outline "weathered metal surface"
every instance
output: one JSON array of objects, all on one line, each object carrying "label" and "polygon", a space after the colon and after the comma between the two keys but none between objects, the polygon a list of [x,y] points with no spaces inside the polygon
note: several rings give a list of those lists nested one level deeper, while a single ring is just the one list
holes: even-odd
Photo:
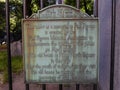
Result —
[{"label": "weathered metal surface", "polygon": [[[97,83],[98,81],[98,29],[98,19],[90,18],[91,17],[86,15],[88,14],[82,14],[76,9],[72,7],[65,5],[54,5],[49,7],[48,7],[38,12],[37,14],[33,14],[29,19],[23,20],[23,38],[24,54],[26,78],[26,82],[29,83],[80,83]],[[70,16],[67,16],[68,14],[64,14],[67,12],[71,12],[69,13]],[[48,14],[49,13],[47,17],[48,18],[43,17],[43,16]],[[55,14],[50,14],[51,12],[53,13],[53,10]],[[74,19],[70,19],[70,17],[71,15],[71,18],[75,18]],[[61,14],[60,15],[61,10],[63,13]],[[75,16],[78,15],[78,17]]]},{"label": "weathered metal surface", "polygon": [[99,56],[100,64],[99,62],[100,66],[99,81],[99,86],[100,90],[110,90],[109,86],[110,88],[110,62],[111,58],[110,60],[111,56],[111,19],[112,5],[111,7],[112,3],[111,5],[112,1],[110,0],[98,0],[98,7],[99,5],[98,9],[98,13],[100,24],[100,58]]},{"label": "weathered metal surface", "polygon": [[26,79],[27,82],[51,83],[97,83],[98,81],[98,22],[96,19],[92,20],[87,19],[71,20],[67,19],[69,20],[50,20],[52,21],[46,20],[25,20],[23,21],[24,27],[23,25],[24,33],[23,35],[24,39],[24,52],[25,50],[24,57],[25,61]]},{"label": "weathered metal surface", "polygon": [[45,19],[54,19],[57,18],[55,19],[66,18],[89,18],[91,17],[87,14],[79,11],[79,9],[66,5],[53,5],[49,6],[41,10],[39,10],[37,14],[33,14],[30,18]]}]

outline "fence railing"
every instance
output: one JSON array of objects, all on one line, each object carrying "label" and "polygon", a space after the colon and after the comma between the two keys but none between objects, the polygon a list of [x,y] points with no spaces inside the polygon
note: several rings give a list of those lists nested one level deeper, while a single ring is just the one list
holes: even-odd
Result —
[{"label": "fence railing", "polygon": [[[8,40],[7,38],[7,43],[8,49],[7,47],[8,55],[8,71],[9,75],[8,73],[9,77],[8,75],[9,79],[9,90],[12,90],[12,72],[11,67],[12,69],[11,64],[11,55],[10,51],[11,53],[10,48],[10,26],[9,28],[10,24],[10,20],[9,22],[10,19],[9,14],[10,16],[9,11],[9,0],[6,0],[6,27]],[[24,8],[24,19],[26,16],[26,3],[27,5],[26,0],[24,0],[24,6],[23,4]],[[98,1],[96,0],[96,5],[95,3],[96,10],[95,8],[96,15],[94,16],[98,16]],[[76,0],[76,5],[78,9],[80,6],[80,0]],[[115,19],[114,14],[113,17],[112,16],[113,20],[113,30],[115,30],[115,20],[114,22]],[[97,90],[98,87],[95,83],[93,86],[93,90]],[[113,69],[115,68],[111,68],[112,71],[111,72],[111,77],[111,78],[115,77],[113,76],[114,74],[112,72],[113,72],[115,71]],[[113,83],[113,79],[111,80],[110,78],[111,82],[111,86],[110,90],[113,90],[113,85],[112,87]],[[46,90],[46,84],[43,84],[42,86],[42,90]],[[63,90],[63,85],[61,84],[59,84],[59,90]],[[76,90],[80,90],[80,85],[78,84],[76,84]],[[40,5],[42,9],[43,7],[43,0],[39,0],[41,1],[41,5]],[[26,90],[29,90],[29,84],[26,84]],[[115,13],[115,8],[113,4],[113,12],[114,13]],[[113,66],[114,64],[112,61],[111,63],[111,67],[115,67]],[[115,53],[111,54],[113,55],[113,57],[110,57],[114,59],[114,56],[113,54]],[[114,46],[110,48],[113,48],[113,52],[114,50]],[[114,33],[116,31],[113,31],[113,35]],[[57,0],[58,2],[56,3],[59,3],[59,1]],[[116,3],[112,3],[114,4]],[[113,37],[114,38],[114,34]],[[114,43],[114,39],[113,40]]]}]

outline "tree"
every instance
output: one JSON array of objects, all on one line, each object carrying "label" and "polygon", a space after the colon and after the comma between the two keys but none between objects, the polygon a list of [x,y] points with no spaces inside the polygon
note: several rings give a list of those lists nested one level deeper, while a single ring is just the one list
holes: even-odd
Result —
[{"label": "tree", "polygon": [[6,26],[5,19],[5,3],[4,2],[0,2],[0,13],[1,11],[0,16],[0,45],[4,40],[4,36],[6,35],[5,30],[5,24]]},{"label": "tree", "polygon": [[[87,13],[87,14],[92,15],[93,13],[93,2],[95,1],[91,0],[80,0],[80,10]],[[76,0],[65,0],[66,5],[67,4],[75,7],[76,5]]]},{"label": "tree", "polygon": [[[10,0],[9,6],[10,12],[10,31],[12,34],[14,38],[14,40],[18,40],[21,39],[21,20],[23,16],[23,12],[22,14],[23,10],[22,8],[23,8],[22,2],[19,0]],[[6,32],[5,27],[6,27],[5,24],[6,26],[5,18],[6,14],[5,16],[5,2],[1,2],[0,0],[0,13],[1,11],[0,18],[0,37],[3,38],[4,38],[5,32]]]},{"label": "tree", "polygon": [[0,15],[0,37],[2,37],[2,32],[4,32],[5,28],[5,24],[6,26],[5,21],[5,3],[4,2],[0,2],[0,10],[1,14]]},{"label": "tree", "polygon": [[[26,6],[27,10],[27,15],[29,16],[33,13],[37,12],[40,8],[40,4],[41,2],[40,3],[41,0],[32,0],[27,0],[27,8]],[[87,13],[87,14],[92,15],[93,13],[93,4],[94,0],[80,0],[80,10]],[[55,4],[56,0],[43,0],[42,1],[43,1],[43,7],[49,6],[50,5]],[[70,5],[76,7],[76,0],[65,0],[65,4]]]},{"label": "tree", "polygon": [[12,33],[13,37],[15,41],[21,39],[22,38],[21,33],[21,20],[23,16],[23,6],[21,1],[19,0],[10,0],[10,30]]},{"label": "tree", "polygon": [[[22,0],[10,0],[10,30],[15,40],[17,40],[21,39],[21,20],[23,17],[23,5]],[[28,17],[32,15],[32,13],[36,13],[40,8],[40,1],[42,0],[26,0],[27,4],[26,9]],[[5,31],[5,24],[6,26],[5,21],[5,2],[1,2],[0,0],[0,13],[1,11],[0,18],[0,37],[2,37],[3,39],[4,34],[3,34]],[[93,0],[80,0],[80,10],[85,12],[89,14],[89,15],[93,14]],[[55,4],[56,0],[43,0],[43,7],[49,6],[50,5]],[[76,0],[65,0],[66,5],[67,4],[75,7],[76,5]]]},{"label": "tree", "polygon": [[[42,0],[26,0],[27,4],[26,5],[26,12],[27,10],[26,14],[28,17],[32,15],[32,14],[37,12],[37,11],[41,9],[40,6],[41,8],[40,4],[41,2],[40,1]],[[49,6],[50,5],[55,4],[55,1],[57,0],[43,0],[43,7]]]}]

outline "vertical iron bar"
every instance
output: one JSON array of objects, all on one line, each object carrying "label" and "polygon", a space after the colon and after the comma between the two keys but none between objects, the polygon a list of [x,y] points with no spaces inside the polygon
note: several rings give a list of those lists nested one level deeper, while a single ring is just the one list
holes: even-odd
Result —
[{"label": "vertical iron bar", "polygon": [[[62,4],[63,1],[59,0],[56,0],[56,5],[61,4]],[[61,84],[59,84],[59,90],[62,90],[63,85]]]},{"label": "vertical iron bar", "polygon": [[80,0],[76,0],[76,6],[79,10],[80,8]]},{"label": "vertical iron bar", "polygon": [[29,90],[29,84],[26,84],[26,90]]},{"label": "vertical iron bar", "polygon": [[76,84],[76,90],[79,90],[79,84]]},{"label": "vertical iron bar", "polygon": [[6,23],[7,37],[7,47],[8,61],[8,76],[9,86],[9,90],[12,90],[12,72],[11,61],[11,57],[10,44],[10,19],[9,14],[10,16],[9,7],[9,0],[6,0]]},{"label": "vertical iron bar", "polygon": [[[43,0],[40,0],[40,9],[44,8],[43,7]],[[42,90],[46,90],[46,84],[42,84]]]},{"label": "vertical iron bar", "polygon": [[58,2],[58,0],[56,0],[56,5],[60,4]]},{"label": "vertical iron bar", "polygon": [[[58,4],[62,4],[64,2],[61,0],[56,0],[56,6]],[[63,85],[61,84],[59,84],[59,90],[62,90],[63,89]]]},{"label": "vertical iron bar", "polygon": [[[56,0],[56,5],[61,4],[64,2],[61,0]],[[62,90],[63,89],[63,85],[61,84],[59,84],[59,90]]]},{"label": "vertical iron bar", "polygon": [[98,17],[98,0],[94,0],[94,16],[97,17]]},{"label": "vertical iron bar", "polygon": [[98,0],[96,0],[96,17],[98,17]]},{"label": "vertical iron bar", "polygon": [[114,61],[115,55],[115,30],[116,16],[116,0],[112,0],[112,19],[111,23],[112,21],[111,25],[112,23],[111,27],[112,31],[111,29],[111,63],[110,66],[111,64],[110,69],[110,90],[114,90],[114,67],[115,59]]},{"label": "vertical iron bar", "polygon": [[40,9],[44,8],[43,7],[43,0],[41,0],[40,3]]},{"label": "vertical iron bar", "polygon": [[42,90],[46,90],[46,84],[42,84]]},{"label": "vertical iron bar", "polygon": [[62,4],[63,1],[61,0],[56,0],[56,5],[61,4]]},{"label": "vertical iron bar", "polygon": [[97,84],[93,84],[93,90],[97,90]]},{"label": "vertical iron bar", "polygon": [[[23,14],[25,20],[26,17],[26,0],[23,0]],[[25,84],[26,90],[29,90],[29,84]]]},{"label": "vertical iron bar", "polygon": [[[93,12],[95,17],[98,17],[98,0],[94,0],[94,12]],[[93,84],[93,90],[97,90],[97,84]]]},{"label": "vertical iron bar", "polygon": [[62,90],[63,89],[63,85],[61,84],[59,84],[59,90]]},{"label": "vertical iron bar", "polygon": [[64,0],[62,0],[62,3],[60,4],[64,4]]},{"label": "vertical iron bar", "polygon": [[23,0],[23,15],[25,19],[26,17],[26,0]]},{"label": "vertical iron bar", "polygon": [[[80,8],[80,0],[76,0],[76,6],[79,10]],[[79,90],[79,86],[80,88],[79,84],[76,84],[76,90]]]}]

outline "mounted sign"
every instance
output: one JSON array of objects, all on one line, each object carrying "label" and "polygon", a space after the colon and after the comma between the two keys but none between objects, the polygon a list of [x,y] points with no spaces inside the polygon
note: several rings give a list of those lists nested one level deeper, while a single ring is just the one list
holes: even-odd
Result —
[{"label": "mounted sign", "polygon": [[[29,19],[27,19],[23,20],[23,42],[24,50],[23,48],[24,53],[25,71],[26,82],[29,83],[97,83],[98,81],[98,20],[90,17],[87,18],[85,13],[84,15],[79,12],[79,15],[74,13],[79,11],[69,6],[63,5],[58,5],[56,6],[52,6],[37,12],[40,14],[35,14]],[[65,13],[66,11],[67,13],[69,8],[69,15],[71,15],[71,18],[73,18],[72,15],[77,17],[77,18],[71,19]],[[57,11],[63,12],[64,15],[61,18],[57,13],[59,12]],[[48,15],[46,20],[45,18],[47,14]],[[53,13],[54,10],[54,15],[51,13]],[[55,18],[52,17],[54,16]]]}]

